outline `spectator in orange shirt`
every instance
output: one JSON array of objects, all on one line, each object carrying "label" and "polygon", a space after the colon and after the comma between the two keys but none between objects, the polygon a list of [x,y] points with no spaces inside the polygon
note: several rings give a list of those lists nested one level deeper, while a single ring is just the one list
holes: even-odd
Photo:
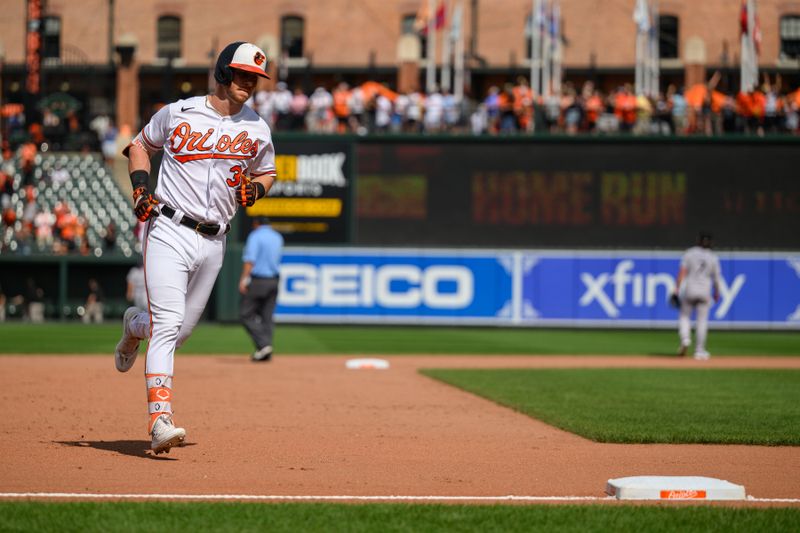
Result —
[{"label": "spectator in orange shirt", "polygon": [[532,127],[531,121],[532,119],[532,113],[533,97],[531,88],[528,85],[526,78],[519,76],[517,82],[513,89],[513,95],[514,99],[513,104],[514,112],[517,118],[520,130],[525,131],[531,131]]},{"label": "spectator in orange shirt", "polygon": [[614,100],[614,111],[619,121],[620,132],[631,132],[636,122],[636,96],[632,93],[632,88],[630,84],[626,84],[617,90]]},{"label": "spectator in orange shirt", "polygon": [[347,82],[341,82],[333,92],[333,111],[337,121],[337,133],[346,133],[349,129],[349,119],[350,111],[348,102],[351,96]]},{"label": "spectator in orange shirt", "polygon": [[590,80],[584,83],[581,91],[584,103],[584,125],[582,129],[592,132],[595,130],[598,118],[604,109],[604,104],[599,92]]}]

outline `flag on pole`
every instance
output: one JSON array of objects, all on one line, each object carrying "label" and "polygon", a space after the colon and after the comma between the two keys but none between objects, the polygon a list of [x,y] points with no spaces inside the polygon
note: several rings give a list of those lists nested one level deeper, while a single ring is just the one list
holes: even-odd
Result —
[{"label": "flag on pole", "polygon": [[422,0],[422,1],[418,10],[416,16],[413,26],[415,31],[419,34],[425,36],[427,33],[429,14],[429,5],[428,0]]},{"label": "flag on pole", "polygon": [[743,93],[750,93],[755,89],[758,83],[758,46],[760,46],[760,29],[757,29],[755,7],[755,0],[742,0],[742,5],[739,19],[741,35],[740,70],[740,91]]},{"label": "flag on pole", "polygon": [[435,29],[440,30],[445,27],[446,21],[446,8],[444,0],[440,0],[438,7],[436,11],[435,22]]}]

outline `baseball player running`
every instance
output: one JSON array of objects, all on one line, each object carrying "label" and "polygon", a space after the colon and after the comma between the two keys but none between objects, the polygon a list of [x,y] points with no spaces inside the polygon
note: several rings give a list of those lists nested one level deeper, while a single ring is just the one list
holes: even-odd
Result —
[{"label": "baseball player running", "polygon": [[675,293],[679,298],[680,305],[679,320],[679,331],[680,341],[679,356],[685,355],[691,343],[691,327],[690,323],[692,312],[696,310],[696,342],[694,354],[694,358],[698,360],[708,360],[710,355],[706,349],[706,342],[708,327],[708,317],[711,305],[712,291],[714,302],[719,301],[720,265],[718,257],[711,251],[712,237],[710,233],[702,232],[698,236],[697,245],[690,248],[683,255],[679,272],[676,282]]},{"label": "baseball player running", "polygon": [[[267,62],[264,52],[253,44],[235,41],[220,53],[215,67],[216,91],[210,95],[179,100],[160,109],[123,152],[128,157],[135,215],[145,223],[143,246],[148,310],[131,307],[124,312],[122,337],[116,347],[115,360],[117,371],[126,372],[134,365],[142,339],[149,339],[146,355],[145,371],[152,452],[158,454],[183,443],[187,432],[174,424],[172,417],[174,353],[190,335],[201,315],[223,262],[229,223],[239,206],[249,206],[267,194],[275,178],[275,155],[269,127],[253,110],[244,104],[253,94],[259,77],[268,78],[265,69]],[[162,148],[164,153],[155,190],[149,191],[150,158]]]}]

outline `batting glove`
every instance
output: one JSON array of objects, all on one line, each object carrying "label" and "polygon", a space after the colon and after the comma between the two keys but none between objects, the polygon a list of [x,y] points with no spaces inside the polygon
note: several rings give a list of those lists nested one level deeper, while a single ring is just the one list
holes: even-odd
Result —
[{"label": "batting glove", "polygon": [[254,203],[265,195],[265,188],[261,183],[253,181],[247,180],[240,184],[236,192],[237,201],[238,201],[240,205],[247,207],[254,205]]},{"label": "batting glove", "polygon": [[159,215],[159,211],[154,208],[159,204],[159,200],[155,199],[146,187],[142,186],[135,189],[133,193],[134,205],[134,211],[139,221],[144,222],[151,218]]}]

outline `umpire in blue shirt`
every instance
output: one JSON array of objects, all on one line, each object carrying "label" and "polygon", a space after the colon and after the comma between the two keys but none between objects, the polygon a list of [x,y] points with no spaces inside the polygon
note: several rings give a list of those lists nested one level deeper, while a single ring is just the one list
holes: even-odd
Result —
[{"label": "umpire in blue shirt", "polygon": [[270,361],[273,353],[273,331],[274,323],[273,316],[277,301],[279,282],[279,269],[284,241],[282,236],[271,227],[267,217],[255,217],[253,221],[253,230],[248,236],[243,254],[243,266],[238,288],[242,296],[240,307],[240,320],[255,343],[255,351],[250,359],[257,362]]}]

